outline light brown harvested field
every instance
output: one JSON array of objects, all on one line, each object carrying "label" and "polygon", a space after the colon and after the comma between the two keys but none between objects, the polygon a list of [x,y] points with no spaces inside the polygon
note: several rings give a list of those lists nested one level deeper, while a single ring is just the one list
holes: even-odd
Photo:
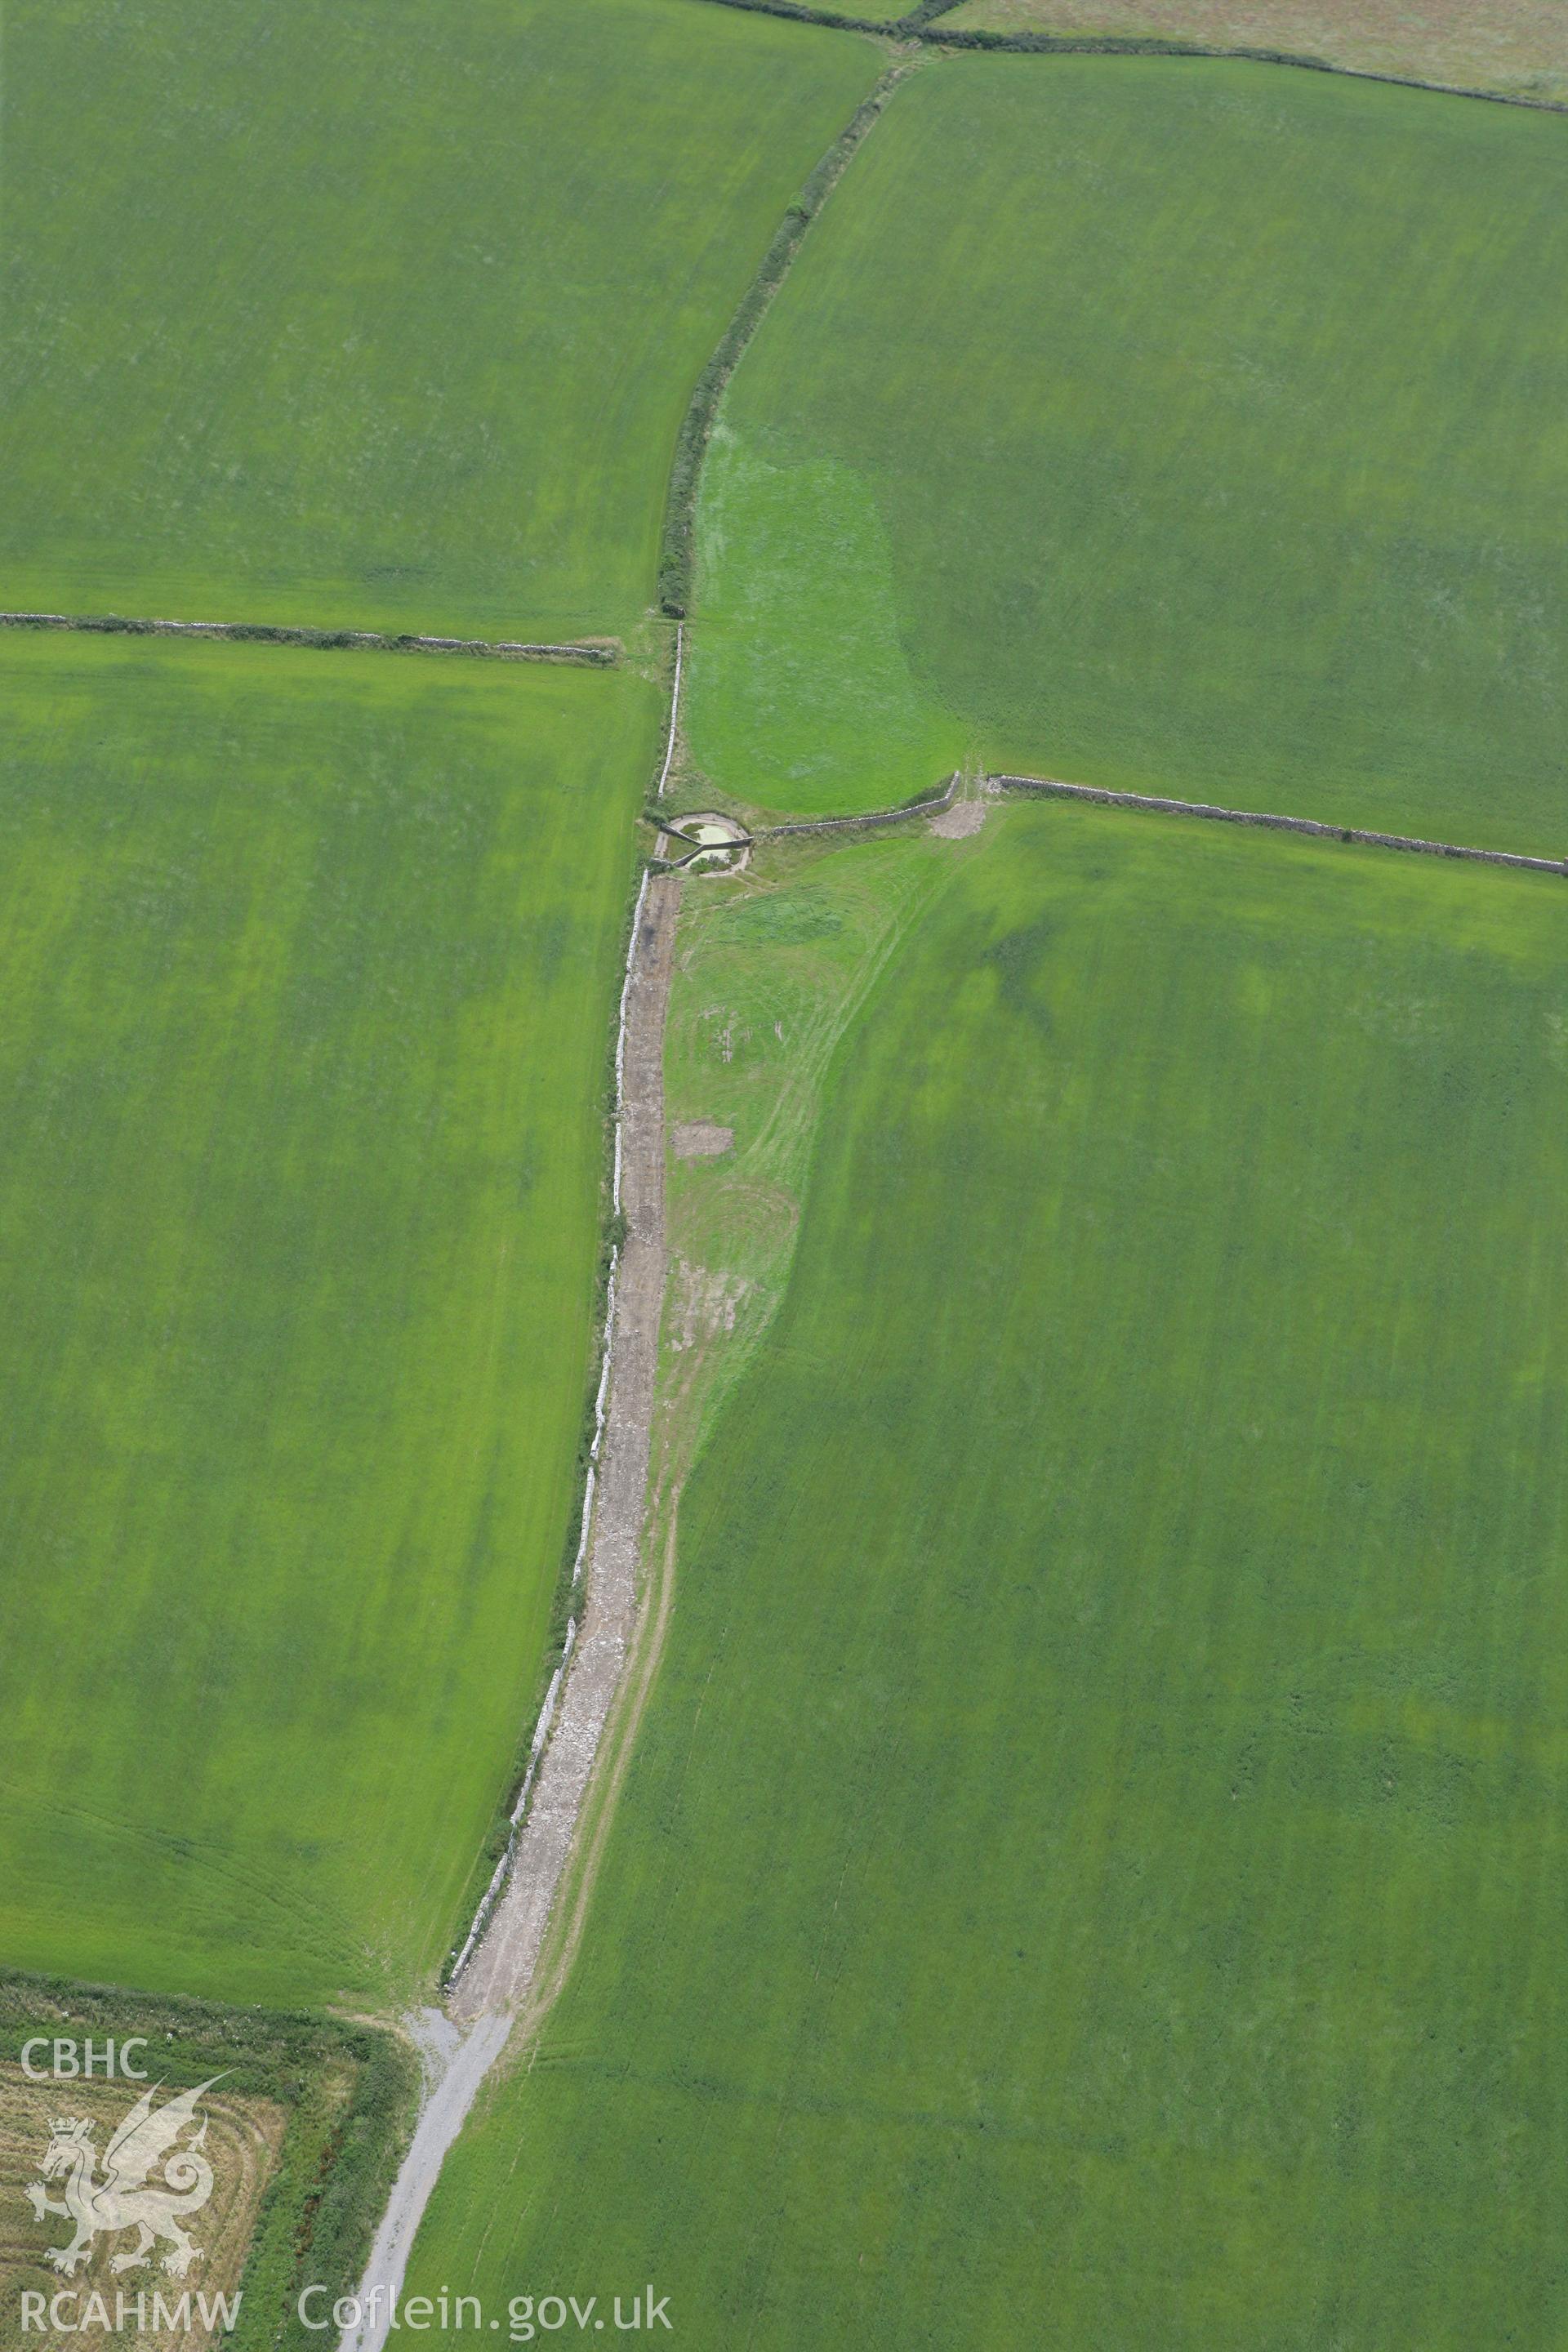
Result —
[{"label": "light brown harvested field", "polygon": [[1365,70],[1526,96],[1568,100],[1568,0],[966,0],[941,23],[964,28],[1154,37],[1228,47],[1268,47]]},{"label": "light brown harvested field", "polygon": [[[38,2177],[53,2116],[91,2118],[100,2163],[110,2135],[137,2098],[137,2086],[127,2083],[30,2082],[10,2063],[0,2064],[0,2347],[8,2352],[49,2341],[36,2332],[23,2334],[21,2294],[79,2290],[79,2315],[96,2287],[113,2317],[116,2294],[144,2294],[150,2320],[154,2292],[176,2303],[183,2293],[232,2294],[238,2285],[264,2191],[276,2164],[289,2115],[282,2105],[264,2099],[226,2095],[220,2085],[201,2103],[209,2121],[204,2152],[216,2176],[211,2200],[185,2226],[203,2256],[183,2281],[167,2277],[159,2265],[168,2248],[160,2242],[145,2265],[114,2278],[110,2262],[135,2246],[132,2233],[98,2241],[85,2267],[68,2281],[48,2266],[47,2250],[69,2242],[73,2225],[52,2213],[36,2221],[25,2190]],[[178,2345],[183,2352],[196,2352],[212,2339],[198,2325],[194,2302],[190,2332],[156,2331],[150,2326],[128,2337],[144,2348]],[[97,2347],[115,2339],[94,2326],[71,2336],[72,2343]],[[50,2183],[47,2194],[58,2200],[59,2183]]]}]

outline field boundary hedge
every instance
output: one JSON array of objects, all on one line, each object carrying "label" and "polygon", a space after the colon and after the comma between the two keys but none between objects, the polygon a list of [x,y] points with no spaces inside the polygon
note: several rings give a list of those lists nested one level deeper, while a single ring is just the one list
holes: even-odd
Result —
[{"label": "field boundary hedge", "polygon": [[606,1039],[600,1099],[601,1152],[598,1252],[595,1271],[593,1339],[574,1465],[573,1501],[558,1564],[543,1654],[510,1768],[498,1797],[489,1829],[470,1869],[437,1982],[443,1997],[452,1992],[481,1941],[510,1876],[545,1748],[555,1727],[557,1706],[582,1626],[586,1598],[583,1579],[588,1558],[611,1382],[617,1276],[628,1229],[622,1202],[626,1028],[627,1000],[647,884],[647,862],[644,860],[625,926],[617,1016]]},{"label": "field boundary hedge", "polygon": [[[748,13],[758,13],[838,30],[846,30],[883,37],[897,36],[907,30],[909,20],[868,19],[837,11],[805,5],[805,0],[712,0],[712,4],[728,5]],[[946,5],[956,5],[958,0],[946,0]]]},{"label": "field boundary hedge", "polygon": [[862,814],[794,821],[756,829],[750,838],[758,841],[841,830],[872,829],[947,808],[955,795],[960,779],[956,770],[939,793],[889,808]]},{"label": "field boundary hedge", "polygon": [[1552,859],[1332,824],[1280,814],[1250,811],[999,772],[986,777],[987,784],[1007,791],[1076,800],[1146,813],[1180,815],[1285,832],[1343,843],[1568,876],[1568,857]]},{"label": "field boundary hedge", "polygon": [[[701,468],[722,393],[790,268],[810,226],[897,89],[918,60],[904,57],[887,68],[814,170],[772,239],[761,265],[697,382],[679,434],[667,495],[658,576],[658,594],[661,610],[673,620],[687,619],[691,600],[697,499]],[[887,31],[854,19],[817,18],[783,0],[768,0],[768,8],[853,30]],[[735,5],[760,6],[763,0],[734,0]]]},{"label": "field boundary hedge", "polygon": [[[867,830],[898,823],[944,809],[952,802],[960,779],[956,770],[939,793],[886,809],[846,815],[806,819],[743,830],[731,843],[694,845],[687,856],[678,858],[649,858],[650,871],[677,872],[719,847],[746,848],[769,840],[844,830]],[[677,822],[664,824],[663,829],[671,838],[687,839],[676,830]]]},{"label": "field boundary hedge", "polygon": [[448,654],[506,660],[528,660],[600,667],[616,665],[623,650],[616,640],[588,639],[561,643],[481,640],[418,634],[396,634],[259,624],[0,611],[0,628],[205,639],[334,650],[345,649]]},{"label": "field boundary hedge", "polygon": [[985,27],[945,27],[939,22],[959,0],[921,0],[901,18],[876,22],[805,5],[803,0],[706,0],[708,4],[952,50],[987,51],[1018,54],[1184,58],[1267,64],[1536,110],[1568,114],[1568,102],[1345,65],[1310,54],[1239,45],[1226,46],[1152,36],[1074,34],[1025,31],[1011,34]]},{"label": "field boundary hedge", "polygon": [[[1568,102],[1461,85],[1342,64],[1310,55],[1248,46],[1225,46],[1132,36],[1054,35],[1040,33],[1003,34],[984,28],[924,29],[907,23],[900,28],[907,37],[939,45],[949,51],[979,50],[1029,54],[1153,57],[1259,63],[1541,111],[1568,113]],[[745,0],[715,0],[716,5],[745,5]]]}]

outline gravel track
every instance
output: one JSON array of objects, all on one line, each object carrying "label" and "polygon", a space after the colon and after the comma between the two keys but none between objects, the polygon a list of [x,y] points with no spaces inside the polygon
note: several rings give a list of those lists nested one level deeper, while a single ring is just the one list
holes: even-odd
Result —
[{"label": "gravel track", "polygon": [[608,1713],[619,1686],[637,1619],[637,1572],[646,1500],[659,1324],[665,1282],[663,1044],[680,887],[678,877],[658,875],[649,879],[633,950],[625,1041],[622,1120],[622,1202],[628,1227],[617,1273],[608,1416],[588,1559],[584,1624],[508,1886],[448,2007],[460,2022],[517,2010],[528,1995]]},{"label": "gravel track", "polygon": [[646,1510],[652,1413],[665,1276],[663,1045],[681,887],[677,875],[649,875],[639,900],[629,951],[619,1059],[618,1202],[626,1218],[610,1327],[608,1408],[587,1555],[584,1614],[508,1882],[447,2005],[458,2030],[447,2045],[428,2052],[426,2101],[384,2218],[360,2293],[363,2318],[341,2336],[341,2352],[384,2352],[415,2237],[447,2153],[529,1999],[607,1720],[622,1683],[637,1628],[638,1558]]}]

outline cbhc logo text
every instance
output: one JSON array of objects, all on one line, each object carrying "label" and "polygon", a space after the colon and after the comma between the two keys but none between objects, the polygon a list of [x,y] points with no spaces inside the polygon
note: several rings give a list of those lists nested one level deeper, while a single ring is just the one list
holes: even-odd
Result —
[{"label": "cbhc logo text", "polygon": [[[112,2037],[102,2042],[38,2036],[24,2043],[21,2053],[21,2068],[28,2079],[36,2082],[55,2079],[91,2079],[100,2074],[105,2080],[121,2079],[142,2083],[148,2079],[147,2072],[132,2062],[133,2054],[146,2050],[147,2037],[134,2036],[117,2042]],[[35,2063],[35,2054],[49,2053],[51,2063]]]}]

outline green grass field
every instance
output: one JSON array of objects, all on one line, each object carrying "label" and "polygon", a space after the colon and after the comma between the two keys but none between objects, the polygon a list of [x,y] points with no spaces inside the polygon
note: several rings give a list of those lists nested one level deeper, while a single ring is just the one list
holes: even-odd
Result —
[{"label": "green grass field", "polygon": [[845,177],[733,379],[704,480],[688,728],[694,761],[723,790],[772,809],[854,808],[900,800],[964,754],[1085,782],[1186,793],[1557,856],[1568,836],[1562,744],[1568,690],[1568,561],[1557,522],[1568,488],[1568,314],[1541,292],[1568,261],[1568,121],[1527,112],[1251,65],[967,56],[930,64],[905,86]]},{"label": "green grass field", "polygon": [[[1568,1013],[1563,884],[1055,806],[995,814],[973,847],[875,849],[903,890],[917,858],[952,861],[834,1059],[791,1288],[686,1494],[674,1628],[574,1976],[530,2068],[496,2086],[449,2167],[416,2252],[412,2288],[627,2295],[651,2279],[689,2342],[1393,2352],[1561,2344],[1568,2211],[1568,1881],[1560,1866],[1568,1773],[1566,1511]],[[711,987],[711,1087],[740,1117],[742,1033]],[[707,1108],[689,1071],[678,1110]]]},{"label": "green grass field", "polygon": [[207,0],[207,5],[19,0],[6,13],[4,111],[7,232],[0,268],[0,601],[14,607],[518,635],[626,632],[652,597],[664,479],[690,389],[800,184],[871,84],[880,60],[868,42],[679,0],[489,0],[434,13],[415,0]]},{"label": "green grass field", "polygon": [[400,1996],[441,1958],[524,1725],[570,1520],[590,1356],[608,1048],[632,873],[633,820],[661,725],[658,694],[634,677],[366,656],[0,635],[0,1951],[16,1966],[244,2000]]}]

